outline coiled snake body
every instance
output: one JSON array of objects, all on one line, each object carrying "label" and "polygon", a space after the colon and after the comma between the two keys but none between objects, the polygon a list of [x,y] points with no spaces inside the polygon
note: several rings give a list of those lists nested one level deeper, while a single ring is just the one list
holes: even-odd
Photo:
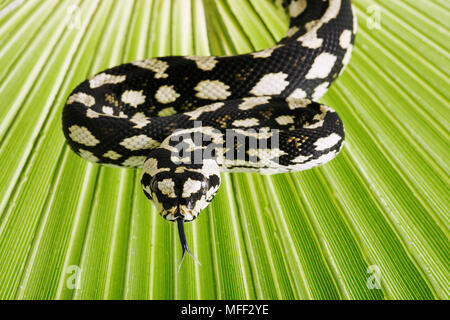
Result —
[{"label": "coiled snake body", "polygon": [[220,184],[220,171],[254,171],[268,174],[305,170],[324,163],[335,157],[340,150],[344,139],[343,124],[334,110],[317,102],[350,60],[356,29],[356,22],[352,13],[350,0],[283,0],[283,4],[291,18],[289,31],[277,45],[259,52],[225,57],[175,56],[149,59],[123,64],[101,72],[78,85],[70,95],[63,112],[63,131],[70,146],[80,157],[102,164],[129,167],[143,167],[141,182],[146,196],[153,201],[164,218],[177,222],[184,255],[188,251],[182,223],[195,219],[214,197]]}]

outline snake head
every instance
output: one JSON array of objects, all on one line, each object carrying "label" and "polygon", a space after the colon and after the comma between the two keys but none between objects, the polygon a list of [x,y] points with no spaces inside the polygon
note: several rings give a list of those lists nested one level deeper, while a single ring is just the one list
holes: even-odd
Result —
[{"label": "snake head", "polygon": [[179,220],[188,221],[194,220],[199,214],[213,199],[220,185],[220,170],[215,160],[206,160],[201,164],[177,164],[172,162],[165,149],[158,149],[151,152],[151,154],[146,160],[143,167],[141,182],[144,192],[149,199],[154,203],[157,209],[164,218],[171,221]]}]

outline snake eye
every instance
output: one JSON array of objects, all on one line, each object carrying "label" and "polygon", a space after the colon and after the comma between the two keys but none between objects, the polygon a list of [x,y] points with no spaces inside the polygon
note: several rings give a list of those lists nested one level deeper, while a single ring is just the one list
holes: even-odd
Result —
[{"label": "snake eye", "polygon": [[154,178],[151,182],[150,188],[153,192],[157,192],[156,191],[158,188],[158,184],[157,186],[158,181],[155,179]]}]

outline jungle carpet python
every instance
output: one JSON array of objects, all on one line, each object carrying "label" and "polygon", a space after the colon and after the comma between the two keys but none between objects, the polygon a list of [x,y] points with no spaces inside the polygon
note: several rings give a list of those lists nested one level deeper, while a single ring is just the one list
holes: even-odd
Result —
[{"label": "jungle carpet python", "polygon": [[70,146],[81,158],[101,164],[125,167],[143,167],[141,181],[144,192],[165,219],[177,222],[183,253],[182,262],[186,252],[190,254],[184,232],[184,222],[193,220],[211,202],[220,186],[220,171],[246,171],[272,174],[304,170],[326,163],[338,155],[344,140],[344,130],[342,122],[334,110],[317,102],[350,61],[357,25],[349,0],[280,0],[290,16],[290,26],[285,36],[273,47],[260,51],[246,54],[220,57],[208,56],[173,56],[154,58],[122,64],[99,73],[78,85],[68,97],[63,113],[63,131]]}]

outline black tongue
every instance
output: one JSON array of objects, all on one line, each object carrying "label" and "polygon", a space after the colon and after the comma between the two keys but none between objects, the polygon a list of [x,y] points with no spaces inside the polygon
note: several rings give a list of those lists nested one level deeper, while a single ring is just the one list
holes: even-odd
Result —
[{"label": "black tongue", "polygon": [[180,269],[185,256],[186,252],[200,265],[201,265],[199,261],[193,256],[189,250],[187,243],[187,242],[184,229],[184,220],[179,218],[177,220],[179,237],[182,248],[182,257],[181,261],[179,265],[178,271],[178,273]]},{"label": "black tongue", "polygon": [[187,244],[187,242],[184,229],[184,221],[182,218],[178,218],[177,220],[179,237],[183,252],[183,258],[186,251],[189,251]]}]

